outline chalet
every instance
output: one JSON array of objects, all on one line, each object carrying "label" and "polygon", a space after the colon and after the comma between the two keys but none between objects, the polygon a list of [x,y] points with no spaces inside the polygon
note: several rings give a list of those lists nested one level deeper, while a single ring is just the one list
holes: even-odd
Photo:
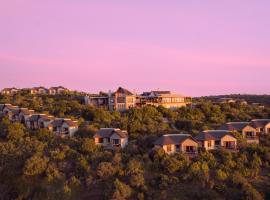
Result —
[{"label": "chalet", "polygon": [[49,88],[48,92],[49,92],[50,95],[53,95],[62,94],[68,91],[68,89],[61,86],[57,87],[53,87]]},{"label": "chalet", "polygon": [[241,133],[242,137],[246,139],[247,143],[254,143],[259,144],[259,134],[256,130],[251,124],[250,122],[228,122],[220,127],[220,130],[226,130],[234,132],[234,131],[237,132]]},{"label": "chalet", "polygon": [[55,118],[52,116],[51,116],[44,114],[40,114],[38,121],[38,126],[41,130],[43,128],[48,128],[51,123],[52,123]]},{"label": "chalet", "polygon": [[183,96],[184,95],[173,94],[169,91],[153,91],[149,92],[144,92],[144,93],[140,95],[140,103],[143,107],[145,105],[162,106],[166,108],[173,109],[174,109],[187,106],[187,105],[191,104],[191,99],[192,98]]},{"label": "chalet", "polygon": [[237,139],[232,135],[230,131],[224,130],[209,130],[201,132],[199,135],[198,134],[195,138],[196,142],[197,140],[199,144],[199,147],[204,149],[207,150],[213,150],[222,148],[230,150],[236,150],[237,148]]},{"label": "chalet", "polygon": [[217,101],[217,103],[222,104],[228,103],[233,104],[237,102],[237,100],[232,98],[219,98]]},{"label": "chalet", "polygon": [[127,131],[113,128],[100,128],[102,129],[98,130],[94,137],[95,144],[100,145],[106,148],[113,148],[117,147],[124,148],[128,143],[128,135]]},{"label": "chalet", "polygon": [[47,91],[49,90],[44,87],[35,87],[30,89],[30,94],[48,94],[49,91]]},{"label": "chalet", "polygon": [[188,134],[167,134],[169,135],[164,135],[162,136],[154,142],[155,147],[153,148],[162,148],[168,154],[180,153],[191,154],[196,154],[198,149],[198,144],[196,140],[194,140],[192,136]]},{"label": "chalet", "polygon": [[14,122],[19,122],[19,118],[20,108],[16,109],[14,109],[10,112],[12,112],[11,117],[11,121]]},{"label": "chalet", "polygon": [[90,95],[85,97],[85,102],[86,104],[100,107],[105,107],[112,111],[114,110],[119,111],[124,111],[128,110],[128,109],[136,106],[136,95],[135,95],[126,89],[119,87],[116,91],[112,93],[110,90],[108,93],[101,93],[98,95]]},{"label": "chalet", "polygon": [[132,93],[126,89],[120,87],[113,93],[109,92],[108,97],[108,102],[109,110],[124,111],[128,109],[136,106],[136,96]]},{"label": "chalet", "polygon": [[54,132],[56,135],[64,137],[65,136],[72,136],[77,132],[78,128],[78,122],[70,119],[65,119],[59,118],[54,120],[49,124],[48,129]]},{"label": "chalet", "polygon": [[9,120],[11,120],[12,122],[13,118],[13,113],[17,110],[19,110],[18,106],[14,106],[10,104],[2,104],[0,112],[1,112],[3,116],[8,116]]},{"label": "chalet", "polygon": [[267,135],[270,134],[270,119],[255,119],[251,121],[252,128],[253,126],[256,130],[257,134]]},{"label": "chalet", "polygon": [[252,103],[251,105],[255,107],[257,107],[261,109],[264,109],[265,107],[263,104],[259,103]]},{"label": "chalet", "polygon": [[30,110],[26,108],[20,108],[20,111],[18,115],[18,121],[22,123],[26,123],[26,122],[35,112],[34,110]]},{"label": "chalet", "polygon": [[14,88],[4,88],[1,92],[2,95],[13,95],[17,93],[18,93],[19,90],[18,89],[13,87]]},{"label": "chalet", "polygon": [[36,130],[40,128],[39,119],[43,117],[44,116],[46,116],[46,114],[35,114],[31,115],[26,121],[26,124],[27,128],[34,130]]}]

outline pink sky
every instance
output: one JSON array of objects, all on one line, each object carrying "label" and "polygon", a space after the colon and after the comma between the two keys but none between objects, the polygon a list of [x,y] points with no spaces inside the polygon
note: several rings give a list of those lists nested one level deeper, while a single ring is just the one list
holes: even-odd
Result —
[{"label": "pink sky", "polygon": [[269,94],[270,78],[270,1],[266,0],[206,0],[202,1],[160,0],[135,1],[121,0],[10,0],[0,0],[0,88],[13,86],[21,88],[43,85],[47,87],[61,85],[73,89],[89,92],[105,91],[122,86],[134,91],[141,92],[147,90],[163,89],[194,96],[205,95],[238,93]]}]

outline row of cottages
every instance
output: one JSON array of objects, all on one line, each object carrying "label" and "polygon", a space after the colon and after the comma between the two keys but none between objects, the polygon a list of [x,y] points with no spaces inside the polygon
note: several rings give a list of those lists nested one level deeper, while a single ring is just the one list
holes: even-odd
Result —
[{"label": "row of cottages", "polygon": [[231,131],[238,132],[246,139],[247,143],[252,143],[259,144],[259,140],[260,136],[265,135],[269,135],[270,133],[270,119],[254,119],[249,122],[229,122],[225,124],[220,127],[221,130],[226,130]]},{"label": "row of cottages", "polygon": [[103,147],[112,149],[116,147],[124,148],[128,143],[128,133],[127,131],[114,128],[100,128],[94,136],[94,140],[96,145],[98,145],[103,146]]},{"label": "row of cottages", "polygon": [[137,107],[141,107],[146,105],[161,106],[168,108],[173,109],[185,106],[191,104],[191,98],[176,94],[173,94],[169,91],[160,91],[144,92],[143,94],[139,95],[134,94],[128,90],[120,87],[114,92],[104,93],[100,93],[100,95],[93,95],[85,97],[85,103],[89,105],[100,107],[108,108],[109,110],[124,111],[128,110],[130,108]]},{"label": "row of cottages", "polygon": [[1,92],[1,94],[6,95],[13,95],[19,92],[20,91],[24,91],[34,95],[36,94],[40,94],[40,95],[44,94],[55,95],[70,91],[68,89],[61,86],[57,87],[52,87],[48,89],[44,87],[40,86],[41,87],[26,88],[22,89],[18,89],[13,87],[14,88],[4,88]]},{"label": "row of cottages", "polygon": [[198,149],[210,150],[225,149],[229,150],[233,150],[233,151],[237,149],[237,139],[229,132],[231,131],[219,130],[208,130],[202,132],[198,135],[195,137],[190,136],[192,135],[186,134],[170,134],[161,136],[160,138],[156,140],[154,144],[156,146],[153,148],[162,148],[167,154],[182,153],[193,155],[198,153]]},{"label": "row of cottages", "polygon": [[36,87],[29,89],[31,95],[32,94],[46,94],[53,95],[62,94],[69,91],[68,89],[61,86],[57,87],[52,87],[48,89],[44,87]]},{"label": "row of cottages", "polygon": [[187,134],[167,134],[169,135],[164,135],[162,136],[154,142],[154,148],[162,148],[166,153],[171,154],[177,153],[196,154],[198,151],[198,144],[197,142],[191,135]]},{"label": "row of cottages", "polygon": [[5,88],[1,90],[1,94],[4,95],[13,95],[15,94],[20,90],[14,87],[11,88]]},{"label": "row of cottages", "polygon": [[78,122],[70,119],[56,118],[54,116],[43,114],[39,114],[34,112],[34,110],[30,110],[26,108],[20,108],[16,106],[14,106],[10,104],[0,104],[0,117],[2,117],[7,116],[11,122],[19,122],[25,124],[26,127],[31,130],[45,129],[49,129],[57,135],[62,136],[73,136],[78,129]]}]

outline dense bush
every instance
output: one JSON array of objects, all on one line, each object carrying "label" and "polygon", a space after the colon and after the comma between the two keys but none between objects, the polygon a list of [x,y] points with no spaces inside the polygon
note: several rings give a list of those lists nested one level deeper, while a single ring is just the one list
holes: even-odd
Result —
[{"label": "dense bush", "polygon": [[[270,154],[269,137],[264,138],[261,145],[247,146],[244,141],[239,152],[234,153],[222,150],[213,152],[202,152],[196,157],[192,159],[184,155],[178,154],[169,156],[161,149],[152,149],[154,140],[161,134],[183,131],[194,134],[205,128],[215,128],[227,120],[248,120],[256,116],[266,116],[270,113],[267,107],[263,110],[257,110],[248,106],[221,105],[215,105],[209,101],[201,101],[199,106],[195,108],[181,108],[173,111],[160,107],[146,107],[142,109],[132,109],[125,113],[111,112],[104,109],[83,105],[79,96],[66,95],[56,97],[44,96],[33,98],[26,95],[17,95],[13,98],[0,96],[0,102],[9,102],[23,107],[27,107],[59,116],[71,117],[80,120],[80,128],[76,136],[72,138],[58,138],[48,131],[44,129],[37,131],[29,131],[22,124],[11,123],[4,117],[0,123],[0,199],[153,199],[263,199],[269,198],[270,173]],[[131,135],[128,148],[118,151],[107,151],[94,145],[92,137],[99,127],[112,127],[127,128]]]}]

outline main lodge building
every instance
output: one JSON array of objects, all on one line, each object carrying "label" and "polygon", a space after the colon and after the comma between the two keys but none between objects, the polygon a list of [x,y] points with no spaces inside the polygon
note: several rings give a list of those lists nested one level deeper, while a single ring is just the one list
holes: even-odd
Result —
[{"label": "main lodge building", "polygon": [[169,91],[158,91],[144,92],[140,95],[134,94],[128,90],[121,87],[119,87],[115,92],[101,93],[98,95],[89,95],[85,96],[85,103],[91,105],[99,107],[104,107],[110,109],[108,110],[124,111],[130,108],[135,107],[142,107],[146,105],[161,106],[166,107],[164,108],[174,109],[187,106],[187,105],[191,104],[191,97],[187,97],[177,94],[173,94]]}]

